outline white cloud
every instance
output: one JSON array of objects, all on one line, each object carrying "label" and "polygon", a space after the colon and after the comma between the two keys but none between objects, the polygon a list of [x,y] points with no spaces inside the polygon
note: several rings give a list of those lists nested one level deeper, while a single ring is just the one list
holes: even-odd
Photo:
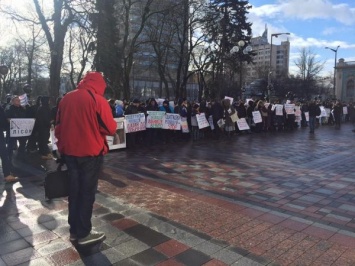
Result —
[{"label": "white cloud", "polygon": [[268,5],[264,5],[259,7],[253,7],[250,12],[258,16],[263,17],[268,17],[273,18],[277,16],[282,16],[286,18],[293,18],[305,20],[314,19],[333,19],[343,24],[348,25],[355,25],[355,8],[351,8],[348,4],[333,4],[327,0],[289,0],[287,1],[283,0],[279,0],[279,4]]}]

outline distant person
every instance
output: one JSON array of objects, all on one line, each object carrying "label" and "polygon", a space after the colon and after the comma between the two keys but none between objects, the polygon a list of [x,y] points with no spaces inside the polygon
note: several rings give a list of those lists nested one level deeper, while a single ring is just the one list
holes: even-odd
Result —
[{"label": "distant person", "polygon": [[66,94],[60,102],[58,108],[55,135],[58,140],[57,144],[59,152],[63,155],[68,169],[71,181],[68,201],[69,203],[69,215],[68,220],[70,227],[70,240],[74,241],[78,240],[78,245],[84,245],[93,244],[104,240],[106,234],[92,231],[92,225],[91,221],[93,206],[98,183],[99,174],[103,163],[103,157],[108,151],[108,145],[106,141],[106,135],[115,135],[116,129],[116,123],[113,117],[111,108],[107,100],[103,97],[106,86],[103,76],[98,72],[88,72],[77,86],[77,89]]},{"label": "distant person", "polygon": [[316,121],[316,117],[320,115],[321,113],[320,107],[317,105],[315,101],[311,101],[308,105],[309,119],[309,125],[310,131],[308,131],[312,134],[314,133]]},{"label": "distant person", "polygon": [[8,183],[18,181],[18,177],[12,176],[11,171],[12,165],[10,160],[8,154],[6,147],[6,143],[3,131],[6,131],[9,127],[9,123],[5,115],[3,108],[0,105],[0,154],[2,169],[4,176],[4,181]]},{"label": "distant person", "polygon": [[[21,104],[19,97],[20,96],[14,95],[11,101],[11,105],[6,109],[5,114],[8,120],[18,118],[27,118],[27,114],[25,109]],[[17,155],[19,157],[24,156],[26,147],[27,137],[9,137],[8,141],[8,145],[7,148],[10,161],[11,163],[13,154],[13,150],[17,149]],[[10,132],[11,124],[7,132],[7,135],[10,136]],[[19,144],[18,149],[17,146],[17,142],[19,142]]]}]

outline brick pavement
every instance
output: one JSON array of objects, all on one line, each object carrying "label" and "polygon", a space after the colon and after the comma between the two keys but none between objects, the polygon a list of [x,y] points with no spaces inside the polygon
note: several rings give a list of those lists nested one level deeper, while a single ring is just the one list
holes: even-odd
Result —
[{"label": "brick pavement", "polygon": [[354,227],[355,197],[354,174],[352,170],[353,138],[350,125],[344,125],[340,131],[326,126],[318,129],[315,135],[309,135],[306,129],[299,129],[295,132],[285,132],[274,135],[261,134],[237,136],[230,141],[188,144],[179,143],[166,146],[145,148],[138,150],[123,150],[112,152],[106,157],[105,168],[100,182],[94,221],[95,226],[105,231],[108,237],[103,245],[86,250],[77,249],[68,240],[66,201],[56,201],[50,204],[43,201],[43,189],[40,185],[43,177],[38,174],[21,178],[21,182],[10,188],[7,184],[0,200],[2,222],[0,238],[0,264],[18,265],[30,260],[32,265],[42,264],[63,265],[174,265],[355,265],[355,240]]}]

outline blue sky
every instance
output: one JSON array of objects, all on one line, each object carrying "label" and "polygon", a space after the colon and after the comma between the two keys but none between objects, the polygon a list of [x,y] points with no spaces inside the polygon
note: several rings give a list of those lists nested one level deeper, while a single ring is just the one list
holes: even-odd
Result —
[{"label": "blue sky", "polygon": [[303,47],[310,48],[312,52],[317,55],[317,59],[325,63],[324,70],[321,74],[325,76],[333,74],[334,61],[335,53],[323,47],[335,48],[340,45],[336,58],[343,58],[347,61],[355,61],[355,0],[248,0],[253,7],[249,12],[249,22],[252,22],[253,36],[259,36],[263,33],[266,23],[268,28],[269,42],[271,33],[290,32],[291,36],[282,36],[273,39],[273,44],[280,44],[280,42],[288,37],[291,45],[290,62],[290,73],[296,73],[297,69],[294,65],[295,58],[298,58],[299,52]]}]

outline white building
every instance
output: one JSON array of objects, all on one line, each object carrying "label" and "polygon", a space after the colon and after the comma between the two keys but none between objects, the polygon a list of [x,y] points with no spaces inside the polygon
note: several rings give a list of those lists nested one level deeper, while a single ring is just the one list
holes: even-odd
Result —
[{"label": "white building", "polygon": [[[253,59],[254,63],[247,65],[246,74],[246,82],[249,83],[256,79],[267,79],[270,72],[273,77],[283,76],[287,76],[289,72],[290,41],[282,41],[280,45],[272,44],[272,49],[271,49],[271,45],[268,40],[268,31],[266,27],[262,36],[251,38],[251,45],[254,53],[256,53]],[[272,50],[272,53],[270,57],[271,50]]]}]

